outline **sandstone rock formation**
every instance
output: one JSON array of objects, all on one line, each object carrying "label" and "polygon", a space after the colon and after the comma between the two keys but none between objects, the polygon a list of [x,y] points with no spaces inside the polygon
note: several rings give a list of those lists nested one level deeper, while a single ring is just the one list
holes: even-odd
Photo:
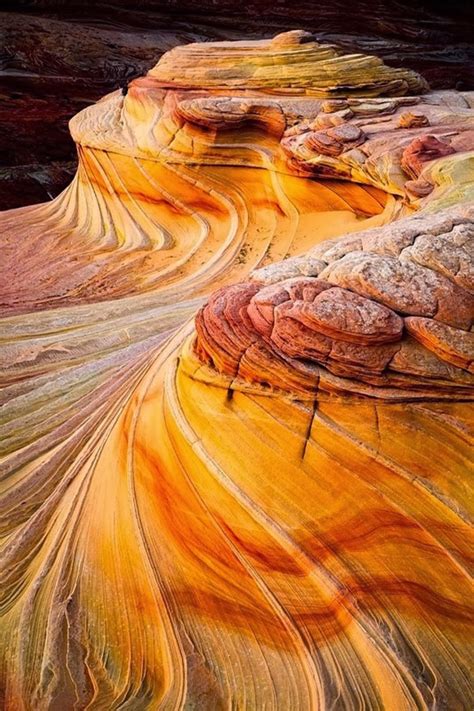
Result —
[{"label": "sandstone rock formation", "polygon": [[[320,245],[307,257],[292,260],[275,271],[272,267],[254,274],[253,281],[220,289],[197,316],[197,351],[201,359],[234,378],[266,383],[313,399],[316,390],[351,392],[391,399],[439,399],[472,396],[474,339],[472,331],[474,304],[472,264],[473,207],[465,211],[443,212],[442,217],[410,218],[398,222],[395,234],[392,225]],[[295,267],[307,275],[293,276]],[[290,278],[281,279],[285,270],[289,269]],[[298,382],[293,382],[296,370]]]},{"label": "sandstone rock formation", "polygon": [[5,709],[292,709],[465,709],[472,707],[468,647],[473,621],[470,561],[472,494],[469,484],[473,383],[474,96],[468,92],[432,92],[416,72],[388,67],[375,58],[345,53],[294,30],[266,41],[198,44],[172,50],[149,73],[76,115],[69,127],[78,147],[79,169],[70,187],[51,203],[5,212],[1,219],[2,444],[0,624],[0,684]]},{"label": "sandstone rock formation", "polygon": [[471,30],[474,19],[474,8],[463,0],[418,2],[410,4],[396,0],[352,0],[349,13],[346,0],[334,0],[330,3],[283,0],[246,0],[242,4],[231,0],[159,0],[131,0],[113,0],[113,11],[108,0],[66,3],[62,0],[5,0],[0,10],[2,49],[0,65],[0,210],[47,200],[58,194],[69,184],[75,171],[75,149],[67,128],[68,119],[85,106],[147,71],[163,53],[177,45],[192,42],[262,38],[295,27],[303,27],[316,33],[319,41],[343,47],[346,52],[376,54],[392,66],[413,69],[423,74],[433,89],[474,89],[474,47]]}]

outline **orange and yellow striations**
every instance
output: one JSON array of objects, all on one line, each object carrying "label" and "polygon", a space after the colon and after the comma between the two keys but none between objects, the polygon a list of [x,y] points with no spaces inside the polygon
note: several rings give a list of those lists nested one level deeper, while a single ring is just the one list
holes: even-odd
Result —
[{"label": "orange and yellow striations", "polygon": [[51,203],[8,212],[2,215],[1,350],[2,366],[0,684],[5,709],[225,709],[295,711],[338,709],[471,709],[474,701],[469,679],[468,643],[472,636],[472,498],[468,478],[472,426],[474,174],[474,96],[465,92],[429,92],[424,80],[411,71],[390,69],[377,58],[344,54],[302,32],[289,32],[267,41],[199,44],[171,50],[147,75],[78,114],[70,123],[79,154],[79,170],[71,186]]}]

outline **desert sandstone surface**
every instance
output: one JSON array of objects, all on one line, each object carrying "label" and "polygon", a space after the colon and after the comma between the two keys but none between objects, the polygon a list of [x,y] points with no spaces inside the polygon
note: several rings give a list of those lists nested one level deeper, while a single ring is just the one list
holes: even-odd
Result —
[{"label": "desert sandstone surface", "polygon": [[2,442],[0,632],[0,676],[6,709],[229,709],[295,711],[339,709],[472,709],[468,646],[472,633],[472,493],[469,483],[473,389],[474,91],[431,89],[420,73],[316,40],[310,32],[291,30],[269,39],[194,43],[170,49],[150,71],[77,114],[69,124],[80,162],[71,184],[53,201],[1,214]]}]

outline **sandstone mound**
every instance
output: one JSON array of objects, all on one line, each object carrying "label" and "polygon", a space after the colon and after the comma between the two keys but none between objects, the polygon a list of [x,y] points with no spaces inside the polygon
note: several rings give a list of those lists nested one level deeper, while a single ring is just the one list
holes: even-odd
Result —
[{"label": "sandstone mound", "polygon": [[340,95],[387,96],[420,93],[428,88],[422,77],[410,70],[390,68],[378,57],[360,54],[348,54],[333,45],[318,43],[309,32],[297,30],[280,34],[270,40],[198,43],[178,47],[165,54],[155,67],[149,72],[150,76],[169,86],[227,91],[237,89],[254,90],[320,96]]}]

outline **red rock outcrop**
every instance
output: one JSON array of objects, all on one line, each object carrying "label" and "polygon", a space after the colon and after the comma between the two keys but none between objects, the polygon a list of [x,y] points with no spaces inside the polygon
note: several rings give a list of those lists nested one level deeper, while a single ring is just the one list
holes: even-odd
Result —
[{"label": "red rock outcrop", "polygon": [[[271,267],[253,276],[255,281],[220,290],[201,311],[197,319],[197,351],[221,372],[236,377],[269,384],[292,391],[291,379],[285,384],[285,374],[293,367],[307,372],[307,380],[298,389],[312,396],[316,387],[337,389],[336,379],[326,381],[320,365],[334,375],[350,379],[339,383],[339,388],[381,397],[402,397],[472,397],[474,348],[474,284],[471,273],[466,277],[474,240],[473,210],[469,209],[449,211],[421,219],[407,218],[397,224],[320,245],[312,253],[304,270],[305,257],[299,262],[307,275],[281,279],[283,273]],[[248,351],[257,347],[280,373],[272,381],[270,364],[260,373],[256,362],[253,371],[248,366]],[[272,270],[277,273],[277,281],[272,280]]]}]

